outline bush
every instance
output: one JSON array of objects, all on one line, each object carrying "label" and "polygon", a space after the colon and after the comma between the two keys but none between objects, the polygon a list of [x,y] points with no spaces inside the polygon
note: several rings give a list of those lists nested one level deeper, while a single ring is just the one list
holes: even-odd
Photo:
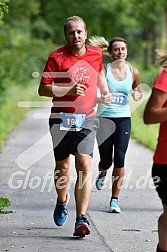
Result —
[{"label": "bush", "polygon": [[0,197],[0,214],[3,214],[12,213],[12,211],[7,210],[3,209],[7,207],[10,206],[10,200],[6,198]]},{"label": "bush", "polygon": [[1,80],[0,85],[0,93],[4,92],[6,89],[10,88],[13,83],[18,86],[25,86],[28,82],[33,72],[37,72],[41,73],[44,67],[44,63],[51,51],[55,50],[55,45],[48,39],[44,40],[31,37],[28,32],[21,33],[21,31],[15,29],[11,30],[9,34],[6,34],[5,29],[9,28],[7,25],[3,27],[2,32],[0,36],[0,52],[1,50],[0,59],[1,65],[0,72],[0,76]]}]

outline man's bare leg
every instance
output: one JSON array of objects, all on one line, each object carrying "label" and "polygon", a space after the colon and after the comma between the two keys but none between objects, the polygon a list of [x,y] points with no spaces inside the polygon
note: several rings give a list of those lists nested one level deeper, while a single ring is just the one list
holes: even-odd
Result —
[{"label": "man's bare leg", "polygon": [[76,216],[78,216],[80,214],[86,214],[86,212],[88,207],[91,191],[91,167],[90,169],[91,161],[91,156],[87,155],[81,155],[78,153],[76,153],[75,158],[76,167],[77,175],[77,179],[75,187],[75,191],[76,209]]},{"label": "man's bare leg", "polygon": [[56,166],[54,174],[55,187],[58,197],[58,201],[60,202],[64,202],[66,199],[66,193],[69,180],[70,176],[70,170],[69,172],[70,164],[70,157],[69,157],[65,159],[60,161],[56,161]]}]

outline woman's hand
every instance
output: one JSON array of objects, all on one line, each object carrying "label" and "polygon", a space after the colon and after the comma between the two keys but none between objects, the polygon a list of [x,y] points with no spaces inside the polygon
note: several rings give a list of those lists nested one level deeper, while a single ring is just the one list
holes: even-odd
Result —
[{"label": "woman's hand", "polygon": [[112,100],[112,95],[110,93],[106,92],[107,93],[103,93],[101,96],[101,102],[106,104],[110,104]]},{"label": "woman's hand", "polygon": [[141,99],[143,95],[142,92],[143,91],[141,91],[136,88],[135,88],[132,93],[133,94],[131,94],[134,100],[137,101]]}]

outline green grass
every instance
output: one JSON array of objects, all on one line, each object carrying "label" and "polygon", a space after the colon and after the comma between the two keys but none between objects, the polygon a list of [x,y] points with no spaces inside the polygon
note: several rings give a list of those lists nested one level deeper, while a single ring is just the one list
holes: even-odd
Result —
[{"label": "green grass", "polygon": [[[159,129],[159,124],[147,125],[144,124],[143,119],[143,114],[145,106],[147,101],[144,103],[135,110],[132,114],[132,131],[131,135],[137,142],[142,144],[150,149],[154,151],[156,147]],[[143,83],[148,84],[151,89],[155,78],[159,72],[160,70],[156,68],[152,65],[149,66],[149,69],[145,70],[144,68],[143,70],[142,64],[136,64],[136,62],[131,62],[131,64],[139,70],[141,77],[141,83]]]},{"label": "green grass", "polygon": [[142,144],[150,149],[154,151],[157,143],[158,134],[159,128],[159,124],[147,125],[144,124],[143,119],[143,114],[146,103],[144,103],[132,113],[132,131],[131,135],[137,142]]},{"label": "green grass", "polygon": [[24,85],[24,87],[17,86],[13,86],[5,92],[1,98],[0,111],[0,116],[1,120],[0,125],[0,148],[2,147],[9,134],[10,133],[15,129],[19,122],[25,118],[30,108],[28,108],[18,107],[18,102],[21,101],[41,101],[46,99],[44,98],[39,97],[38,92],[37,94],[38,86],[39,84],[37,80],[35,81],[30,81],[29,84]]},{"label": "green grass", "polygon": [[6,210],[4,209],[9,206],[10,206],[10,200],[6,198],[0,197],[0,214],[3,214],[12,213],[12,211]]}]

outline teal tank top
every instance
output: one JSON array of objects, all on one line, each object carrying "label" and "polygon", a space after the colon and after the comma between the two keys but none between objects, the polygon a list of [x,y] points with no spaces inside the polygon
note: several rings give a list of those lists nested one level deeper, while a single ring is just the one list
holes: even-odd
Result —
[{"label": "teal tank top", "polygon": [[117,80],[113,77],[111,69],[111,65],[109,62],[106,67],[106,78],[108,85],[110,93],[123,93],[127,98],[126,104],[121,106],[115,105],[111,105],[113,104],[107,105],[102,103],[98,104],[97,109],[97,116],[104,117],[115,118],[130,117],[131,115],[130,107],[129,102],[129,98],[128,98],[130,91],[131,93],[133,82],[133,78],[131,69],[129,65],[127,63],[126,66],[127,74],[125,79],[120,81]]}]

